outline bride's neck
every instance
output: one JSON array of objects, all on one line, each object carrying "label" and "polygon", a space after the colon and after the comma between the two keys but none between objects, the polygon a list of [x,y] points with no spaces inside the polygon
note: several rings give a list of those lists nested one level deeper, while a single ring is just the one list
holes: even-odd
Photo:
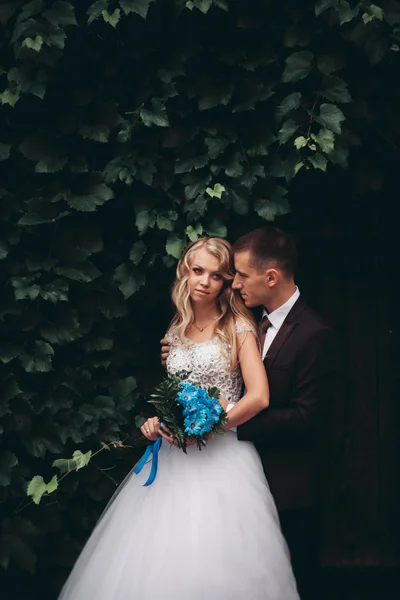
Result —
[{"label": "bride's neck", "polygon": [[201,321],[210,320],[219,316],[219,312],[218,308],[216,304],[210,305],[201,306],[193,304],[193,312],[195,321]]}]

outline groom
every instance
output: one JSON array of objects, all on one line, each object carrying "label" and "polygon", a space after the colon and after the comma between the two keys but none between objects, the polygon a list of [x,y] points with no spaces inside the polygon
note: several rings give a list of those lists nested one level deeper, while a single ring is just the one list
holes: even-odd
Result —
[{"label": "groom", "polygon": [[289,546],[294,570],[302,600],[319,597],[316,587],[318,522],[318,507],[324,488],[324,473],[323,444],[328,408],[333,400],[337,373],[335,336],[316,313],[309,308],[294,282],[297,257],[296,247],[290,235],[273,227],[265,227],[250,232],[238,239],[233,245],[236,274],[232,287],[238,290],[248,308],[262,306],[260,332],[262,357],[268,377],[270,390],[270,406],[249,421],[238,427],[238,439],[254,442],[263,463],[265,474],[278,509],[283,533]]},{"label": "groom", "polygon": [[[251,420],[238,427],[238,439],[253,442],[259,452],[270,488],[278,509],[282,530],[288,544],[301,599],[308,600],[319,597],[316,587],[318,520],[318,507],[323,488],[324,467],[322,450],[327,411],[333,397],[336,377],[336,346],[334,334],[306,304],[294,282],[297,254],[294,242],[289,234],[272,227],[264,227],[250,232],[238,239],[233,246],[236,275],[232,287],[239,291],[248,308],[261,307],[260,333],[262,357],[268,377],[270,390],[270,406]],[[165,343],[162,349],[162,360],[166,359],[169,349]]]}]

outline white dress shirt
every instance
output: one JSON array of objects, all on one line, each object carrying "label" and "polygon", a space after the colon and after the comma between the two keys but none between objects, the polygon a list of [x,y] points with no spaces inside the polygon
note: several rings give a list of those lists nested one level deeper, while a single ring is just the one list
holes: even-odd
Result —
[{"label": "white dress shirt", "polygon": [[299,289],[296,286],[296,290],[292,296],[288,299],[286,303],[270,313],[269,313],[264,309],[262,317],[267,316],[271,324],[267,331],[261,355],[263,361],[266,355],[266,354],[274,339],[289,313],[295,303],[300,295]]}]

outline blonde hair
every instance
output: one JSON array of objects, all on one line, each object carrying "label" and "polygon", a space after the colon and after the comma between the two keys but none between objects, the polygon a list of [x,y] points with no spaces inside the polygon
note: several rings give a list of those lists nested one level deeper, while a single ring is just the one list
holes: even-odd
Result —
[{"label": "blonde hair", "polygon": [[176,271],[176,278],[172,286],[172,299],[177,311],[169,327],[169,332],[172,328],[182,342],[185,342],[185,334],[194,321],[194,313],[191,301],[188,280],[195,253],[200,249],[205,249],[219,261],[219,271],[224,281],[224,286],[217,300],[217,307],[220,312],[216,324],[215,334],[221,342],[226,342],[230,350],[230,358],[232,372],[237,366],[239,349],[237,341],[236,323],[239,322],[250,325],[255,329],[255,324],[253,316],[245,306],[239,294],[232,289],[232,283],[234,276],[233,256],[230,243],[223,239],[214,237],[203,237],[194,242],[190,243],[185,249],[178,263]]}]

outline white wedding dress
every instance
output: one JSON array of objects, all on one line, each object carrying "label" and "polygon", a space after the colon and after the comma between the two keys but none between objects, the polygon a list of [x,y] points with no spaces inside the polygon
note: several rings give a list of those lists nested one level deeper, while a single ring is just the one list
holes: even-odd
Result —
[{"label": "white wedding dress", "polygon": [[[251,443],[239,441],[235,432],[231,431],[225,435],[212,438],[201,452],[194,446],[188,447],[187,454],[163,441],[159,456],[158,472],[155,480],[149,487],[142,487],[151,469],[147,463],[139,475],[131,474],[120,487],[92,533],[62,591],[58,600],[299,600],[287,547],[281,532],[276,508],[268,487],[258,454]],[[242,384],[240,368],[230,373],[228,360],[217,337],[207,343],[181,342],[174,334],[169,334],[172,347],[167,363],[169,372],[191,371],[191,380],[218,387],[225,398],[233,403],[239,401]]]}]

